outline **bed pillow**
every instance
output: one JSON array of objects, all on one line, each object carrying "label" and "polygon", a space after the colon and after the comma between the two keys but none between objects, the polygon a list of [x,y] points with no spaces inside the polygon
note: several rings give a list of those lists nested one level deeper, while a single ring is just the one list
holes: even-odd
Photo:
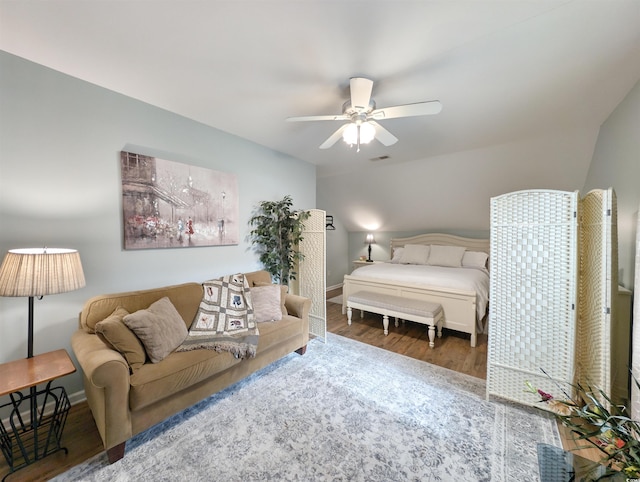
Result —
[{"label": "bed pillow", "polygon": [[486,269],[486,263],[488,258],[488,254],[483,252],[465,251],[462,260],[462,267],[469,268]]},{"label": "bed pillow", "polygon": [[404,246],[404,249],[400,263],[405,264],[427,264],[429,257],[430,247],[426,245],[416,245],[408,244]]},{"label": "bed pillow", "polygon": [[278,321],[282,319],[283,314],[281,306],[281,286],[274,284],[254,287],[250,290],[255,320],[257,323],[273,321]]},{"label": "bed pillow", "polygon": [[135,333],[142,343],[148,356],[152,363],[160,362],[179,346],[186,339],[188,332],[184,321],[168,297],[163,297],[144,310],[140,310],[123,318],[124,323]]},{"label": "bed pillow", "polygon": [[402,263],[401,262],[402,256],[404,251],[404,247],[397,247],[399,248],[395,248],[393,252],[393,256],[390,262],[396,264]]},{"label": "bed pillow", "polygon": [[461,262],[466,249],[463,247],[451,246],[431,245],[428,262],[428,265],[450,267],[461,267]]},{"label": "bed pillow", "polygon": [[131,374],[143,366],[146,360],[146,355],[144,347],[140,341],[133,332],[123,323],[123,318],[130,314],[126,309],[119,307],[109,317],[95,324],[95,332],[100,339],[106,344],[117,351],[121,353],[129,365]]}]

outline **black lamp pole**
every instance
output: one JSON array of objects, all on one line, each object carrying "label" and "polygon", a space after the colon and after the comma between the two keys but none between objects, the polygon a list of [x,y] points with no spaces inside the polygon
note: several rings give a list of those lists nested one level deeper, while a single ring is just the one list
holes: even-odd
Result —
[{"label": "black lamp pole", "polygon": [[371,234],[367,234],[366,239],[367,244],[368,242],[368,257],[367,262],[373,262],[372,258],[371,257],[372,247],[371,245],[375,243],[375,240],[373,234],[369,233]]},{"label": "black lamp pole", "polygon": [[29,295],[28,300],[28,358],[33,358],[33,341],[34,323],[33,319],[34,305],[34,297]]}]

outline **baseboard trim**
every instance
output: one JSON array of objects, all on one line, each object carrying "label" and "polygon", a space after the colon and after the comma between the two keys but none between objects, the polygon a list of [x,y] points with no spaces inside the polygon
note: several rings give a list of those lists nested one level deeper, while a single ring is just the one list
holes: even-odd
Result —
[{"label": "baseboard trim", "polygon": [[[85,390],[81,390],[72,394],[67,394],[68,399],[71,406],[78,404],[86,400]],[[55,406],[55,402],[51,401],[44,407],[44,416],[51,414],[53,411]],[[30,420],[29,406],[25,406],[25,410],[20,410],[20,416],[25,420]],[[9,415],[8,415],[0,421],[6,427],[11,427]]]},{"label": "baseboard trim", "polygon": [[339,283],[339,284],[327,287],[326,290],[326,292],[332,291],[336,289],[340,289],[343,287],[343,283]]},{"label": "baseboard trim", "polygon": [[72,406],[85,401],[86,399],[86,395],[84,390],[81,390],[69,395],[68,396],[69,400]]}]

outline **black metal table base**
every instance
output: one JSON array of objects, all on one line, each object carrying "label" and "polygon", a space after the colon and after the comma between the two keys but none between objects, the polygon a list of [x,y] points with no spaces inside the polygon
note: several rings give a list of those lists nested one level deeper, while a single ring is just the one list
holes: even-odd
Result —
[{"label": "black metal table base", "polygon": [[[0,447],[11,471],[1,480],[4,482],[7,477],[16,471],[60,450],[68,453],[67,449],[61,446],[61,439],[64,427],[70,407],[70,402],[63,387],[51,388],[50,381],[43,390],[38,391],[33,386],[27,395],[17,392],[10,395],[11,401],[0,408],[12,407],[11,413],[7,422],[8,427],[0,420]],[[28,415],[19,410],[28,407]]]}]

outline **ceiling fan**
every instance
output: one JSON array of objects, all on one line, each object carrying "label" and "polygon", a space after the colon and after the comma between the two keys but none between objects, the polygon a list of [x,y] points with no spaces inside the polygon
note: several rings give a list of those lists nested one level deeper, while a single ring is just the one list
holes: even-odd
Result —
[{"label": "ceiling fan", "polygon": [[350,99],[343,104],[342,114],[336,115],[325,115],[292,117],[286,118],[288,122],[335,120],[348,122],[339,128],[323,143],[318,148],[327,149],[331,147],[342,137],[349,146],[357,145],[357,150],[360,151],[360,144],[366,144],[375,138],[385,146],[389,146],[394,144],[399,140],[376,121],[396,118],[437,114],[443,109],[440,102],[436,100],[376,109],[376,103],[371,97],[373,81],[367,78],[353,77],[350,81]]}]

